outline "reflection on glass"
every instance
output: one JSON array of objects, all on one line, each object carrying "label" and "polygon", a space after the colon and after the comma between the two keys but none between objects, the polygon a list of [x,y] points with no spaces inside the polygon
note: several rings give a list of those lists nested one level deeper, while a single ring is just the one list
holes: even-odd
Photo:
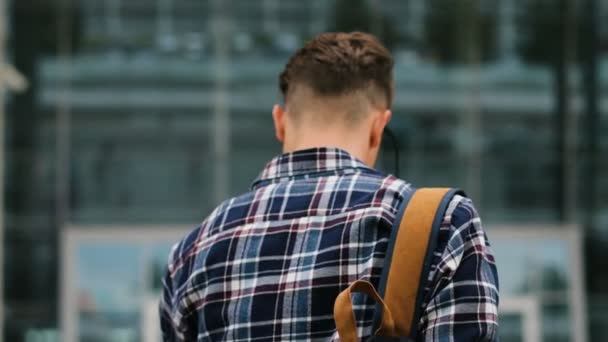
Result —
[{"label": "reflection on glass", "polygon": [[138,300],[142,292],[141,271],[141,247],[110,244],[91,244],[81,246],[78,250],[78,307],[79,319],[78,328],[80,341],[139,341],[139,332],[137,328],[139,324]]},{"label": "reflection on glass", "polygon": [[[107,242],[88,242],[80,245],[75,256],[78,260],[77,273],[78,290],[77,299],[79,342],[130,342],[141,341],[144,336],[150,336],[150,330],[158,330],[158,315],[156,310],[151,311],[150,303],[157,303],[161,285],[161,279],[166,267],[167,258],[171,246],[170,242],[146,246],[138,243],[127,244],[116,241]],[[155,326],[143,327],[153,321]]]},{"label": "reflection on glass", "polygon": [[[570,266],[572,252],[571,245],[567,240],[556,238],[546,237],[542,239],[503,238],[492,240],[492,246],[500,273],[500,287],[501,295],[506,298],[515,298],[532,295],[539,299],[541,304],[541,321],[535,323],[540,324],[543,341],[570,341],[572,334],[571,308],[569,304],[569,295],[572,290],[568,280],[572,277]],[[517,341],[516,335],[511,335],[515,329],[509,314],[507,318],[501,317],[501,323],[505,320],[507,332],[502,331],[506,328],[501,325],[501,335],[506,333],[505,340]]]},{"label": "reflection on glass", "polygon": [[570,314],[568,305],[562,304],[555,300],[553,301],[549,301],[545,299],[546,304],[542,305],[542,313],[543,341],[549,342],[552,341],[557,341],[564,342],[571,341],[572,332],[570,328]]},{"label": "reflection on glass", "polygon": [[499,324],[500,328],[499,332],[500,334],[500,341],[505,342],[523,342],[523,326],[522,317],[517,314],[504,314],[500,316]]},{"label": "reflection on glass", "polygon": [[556,291],[561,292],[568,290],[569,268],[570,261],[569,256],[570,251],[568,243],[564,240],[547,238],[540,240],[523,241],[519,239],[501,238],[492,241],[492,246],[500,272],[500,288],[502,294],[509,295],[526,294],[531,292],[535,293]]}]

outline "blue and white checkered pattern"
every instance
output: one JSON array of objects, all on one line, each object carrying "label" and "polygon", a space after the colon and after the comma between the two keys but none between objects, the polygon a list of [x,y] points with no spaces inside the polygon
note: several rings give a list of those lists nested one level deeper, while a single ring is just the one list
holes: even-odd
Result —
[{"label": "blue and white checkered pattern", "polygon": [[[336,296],[356,279],[366,279],[378,286],[388,240],[399,205],[412,188],[408,183],[370,168],[343,150],[331,148],[317,148],[281,155],[269,163],[248,193],[224,202],[198,227],[176,244],[171,252],[160,305],[161,325],[165,341],[338,340],[333,319],[333,306]],[[489,341],[497,339],[498,282],[495,263],[479,218],[470,200],[457,195],[449,205],[441,227],[423,304],[423,316],[419,325],[420,339],[427,341]],[[373,301],[357,293],[353,299],[360,337],[372,335]]]}]

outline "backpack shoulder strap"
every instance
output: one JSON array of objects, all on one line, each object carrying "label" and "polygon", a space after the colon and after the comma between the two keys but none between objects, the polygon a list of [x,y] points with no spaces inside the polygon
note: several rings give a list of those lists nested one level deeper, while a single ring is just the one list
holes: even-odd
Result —
[{"label": "backpack shoulder strap", "polygon": [[421,309],[425,285],[428,278],[433,255],[437,242],[437,235],[449,202],[457,194],[465,195],[460,190],[444,188],[424,188],[409,192],[398,211],[387,249],[383,270],[380,281],[379,294],[370,282],[358,279],[338,295],[334,304],[334,316],[337,330],[342,341],[353,342],[358,340],[355,318],[352,309],[351,294],[355,292],[364,293],[372,297],[377,304],[374,320],[374,329],[378,340],[386,340],[378,337],[395,337],[398,341],[416,337],[417,327],[421,314]]},{"label": "backpack shoulder strap", "polygon": [[[437,244],[437,237],[447,206],[455,194],[463,194],[461,190],[446,188],[422,188],[411,193],[410,198],[406,198],[398,213],[396,218],[387,249],[386,259],[379,286],[380,293],[392,315],[394,322],[394,331],[390,332],[380,327],[376,335],[407,337],[414,338],[417,331],[417,325],[420,320],[424,290],[429,274],[434,252]],[[376,317],[383,312],[376,310]]]}]

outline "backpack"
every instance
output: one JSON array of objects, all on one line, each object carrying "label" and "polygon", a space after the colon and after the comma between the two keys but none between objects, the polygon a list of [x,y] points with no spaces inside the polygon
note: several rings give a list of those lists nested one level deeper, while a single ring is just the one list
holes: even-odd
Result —
[{"label": "backpack", "polygon": [[341,341],[348,342],[358,341],[355,317],[353,313],[351,294],[357,292],[363,293],[373,298],[376,303],[373,328],[374,334],[372,341],[411,341],[416,339],[422,311],[423,290],[428,278],[433,255],[436,248],[438,232],[448,205],[455,195],[465,195],[461,190],[445,188],[422,188],[412,192],[405,198],[398,211],[388,244],[385,261],[378,290],[367,280],[358,280],[351,283],[348,288],[340,293],[334,302],[334,320]]}]

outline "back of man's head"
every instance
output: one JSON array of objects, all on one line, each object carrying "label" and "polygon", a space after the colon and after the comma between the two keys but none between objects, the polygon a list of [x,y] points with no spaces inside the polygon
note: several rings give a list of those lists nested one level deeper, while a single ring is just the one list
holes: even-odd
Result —
[{"label": "back of man's head", "polygon": [[293,120],[312,120],[325,124],[338,120],[344,122],[357,123],[370,109],[385,110],[391,107],[393,96],[393,79],[392,75],[393,59],[389,51],[372,35],[360,32],[350,33],[322,33],[310,40],[290,58],[279,78],[280,88],[287,111],[291,114]]}]

